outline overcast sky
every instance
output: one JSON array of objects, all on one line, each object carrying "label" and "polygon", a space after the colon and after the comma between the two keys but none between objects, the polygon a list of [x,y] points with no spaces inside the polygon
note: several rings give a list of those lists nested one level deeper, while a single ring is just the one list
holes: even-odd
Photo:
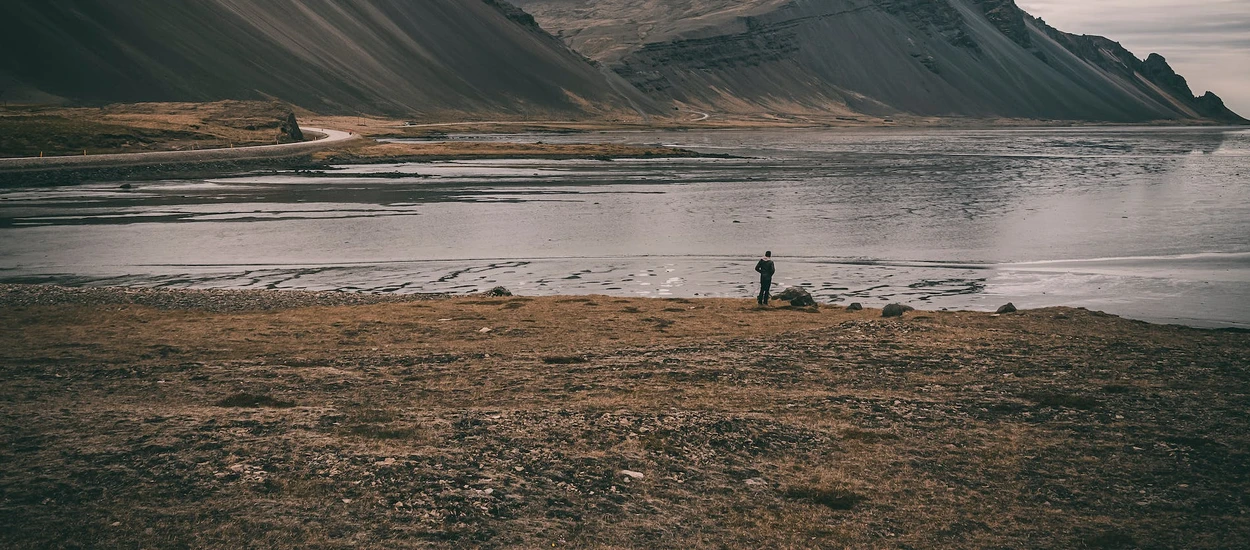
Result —
[{"label": "overcast sky", "polygon": [[1250,117],[1250,0],[1016,0],[1021,8],[1061,30],[1069,33],[1102,35],[1119,42],[1143,60],[1150,53],[1161,53],[1178,73],[1185,77],[1197,96],[1209,90],[1223,98],[1228,106],[1243,116]]}]

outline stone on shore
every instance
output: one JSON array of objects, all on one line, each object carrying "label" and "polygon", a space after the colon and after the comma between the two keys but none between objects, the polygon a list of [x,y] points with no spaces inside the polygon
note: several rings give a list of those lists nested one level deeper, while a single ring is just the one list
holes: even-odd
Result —
[{"label": "stone on shore", "polygon": [[491,289],[483,293],[484,296],[489,297],[509,297],[514,296],[509,290],[502,286],[498,286]]},{"label": "stone on shore", "polygon": [[846,311],[861,311],[864,309],[861,303],[855,302],[847,306]]},{"label": "stone on shore", "polygon": [[1013,303],[1008,303],[997,309],[996,313],[999,314],[1013,313],[1018,311],[1016,307]]},{"label": "stone on shore", "polygon": [[883,308],[882,317],[902,317],[907,312],[914,311],[914,308],[905,305],[894,303],[896,304],[890,304]]},{"label": "stone on shore", "polygon": [[808,291],[800,287],[790,287],[781,293],[773,297],[775,299],[789,302],[793,307],[819,307],[815,300]]}]

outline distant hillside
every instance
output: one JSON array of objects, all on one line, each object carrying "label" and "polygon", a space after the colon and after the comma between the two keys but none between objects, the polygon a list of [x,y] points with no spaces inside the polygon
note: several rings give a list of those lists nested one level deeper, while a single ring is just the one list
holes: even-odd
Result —
[{"label": "distant hillside", "polygon": [[654,110],[643,97],[614,75],[607,76],[539,28],[528,15],[500,0],[6,0],[0,3],[0,84],[5,99],[66,99],[90,102],[194,101],[277,98],[324,113],[456,114],[604,114],[633,112],[635,106]]},{"label": "distant hillside", "polygon": [[695,109],[736,113],[862,113],[885,115],[1007,117],[1128,122],[1199,119],[1243,122],[1212,93],[1197,98],[1160,55],[1142,61],[1108,38],[1065,34],[1026,14],[1011,0],[515,0],[542,24],[584,54],[602,62],[659,102],[677,102]]}]

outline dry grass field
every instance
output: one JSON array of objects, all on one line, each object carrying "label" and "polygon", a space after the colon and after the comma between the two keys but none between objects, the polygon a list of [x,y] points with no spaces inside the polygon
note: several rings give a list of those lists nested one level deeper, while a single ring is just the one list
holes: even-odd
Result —
[{"label": "dry grass field", "polygon": [[279,128],[293,108],[280,102],[223,101],[211,103],[161,103],[119,104],[100,107],[12,106],[0,108],[0,157],[54,156],[92,154],[184,150],[271,144],[290,141],[281,135]]},{"label": "dry grass field", "polygon": [[76,290],[20,285],[0,288],[0,545],[7,548],[425,548],[1243,548],[1250,537],[1250,334],[1144,324],[1086,310],[1058,308],[1007,314],[916,311],[901,319],[882,319],[878,310],[759,308],[746,299],[627,299],[607,297],[380,299],[271,292]]}]

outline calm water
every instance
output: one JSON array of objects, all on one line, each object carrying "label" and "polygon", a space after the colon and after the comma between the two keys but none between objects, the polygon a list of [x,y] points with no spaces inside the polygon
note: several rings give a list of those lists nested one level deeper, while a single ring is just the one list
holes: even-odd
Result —
[{"label": "calm water", "polygon": [[660,143],[748,158],[597,161],[489,161],[357,166],[326,175],[258,175],[198,181],[150,182],[124,192],[115,182],[51,189],[0,189],[0,280],[144,286],[321,289],[379,292],[467,292],[502,285],[522,294],[589,293],[648,296],[751,296],[754,260],[767,248],[775,251],[780,285],[807,285],[822,301],[907,302],[921,309],[992,309],[1010,300],[1022,307],[1078,305],[1141,319],[1206,326],[1250,326],[1250,129],[917,130],[913,129],[636,133],[507,137],[512,140]]}]

